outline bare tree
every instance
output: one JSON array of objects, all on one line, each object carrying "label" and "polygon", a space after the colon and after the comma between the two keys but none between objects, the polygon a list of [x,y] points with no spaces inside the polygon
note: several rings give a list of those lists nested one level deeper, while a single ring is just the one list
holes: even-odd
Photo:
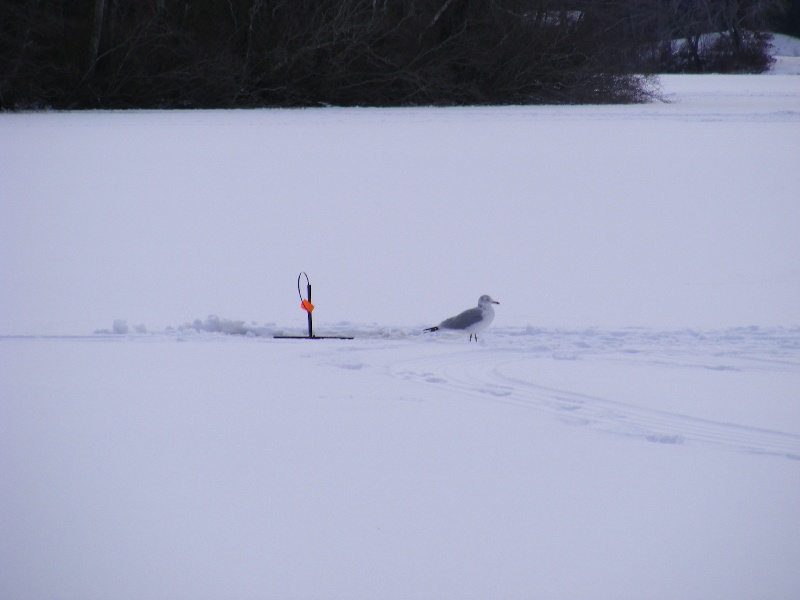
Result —
[{"label": "bare tree", "polygon": [[87,65],[87,72],[90,76],[95,70],[103,27],[103,23],[106,6],[106,0],[94,0],[93,24],[90,38]]},{"label": "bare tree", "polygon": [[649,94],[642,78],[632,73],[633,56],[641,50],[641,36],[625,24],[634,4],[646,0],[226,0],[217,3],[182,0],[3,0],[0,7],[0,109],[44,106],[78,108],[368,105],[553,103],[639,101]]}]

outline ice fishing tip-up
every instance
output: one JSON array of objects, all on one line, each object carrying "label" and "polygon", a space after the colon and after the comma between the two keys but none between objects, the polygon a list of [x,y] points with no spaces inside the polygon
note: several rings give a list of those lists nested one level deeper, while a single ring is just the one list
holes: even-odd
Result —
[{"label": "ice fishing tip-up", "polygon": [[[307,313],[308,327],[308,336],[275,335],[274,338],[283,339],[353,339],[353,337],[343,336],[316,336],[313,332],[313,324],[312,313],[315,307],[311,302],[311,293],[312,289],[308,276],[305,272],[301,272],[298,276],[297,283],[297,289],[300,300],[300,307]],[[304,298],[301,289],[301,279],[305,276],[306,284],[306,298]]]}]

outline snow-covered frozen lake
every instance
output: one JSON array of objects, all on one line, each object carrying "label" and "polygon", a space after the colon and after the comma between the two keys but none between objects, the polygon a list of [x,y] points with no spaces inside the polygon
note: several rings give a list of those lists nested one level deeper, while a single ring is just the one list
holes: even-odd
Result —
[{"label": "snow-covered frozen lake", "polygon": [[[800,76],[662,77],[665,102],[640,106],[0,114],[0,189],[5,215],[0,226],[0,598],[14,599],[89,598],[592,598],[795,599],[800,585],[800,353]],[[466,334],[421,332],[489,293],[500,302],[493,325],[474,344]],[[314,287],[316,334],[351,335],[353,340],[281,340],[275,334],[302,334],[306,323],[295,288],[298,272],[307,271]]]}]

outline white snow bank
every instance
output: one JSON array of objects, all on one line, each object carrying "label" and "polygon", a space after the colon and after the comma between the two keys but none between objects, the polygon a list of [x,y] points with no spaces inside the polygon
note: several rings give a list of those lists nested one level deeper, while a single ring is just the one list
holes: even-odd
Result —
[{"label": "white snow bank", "polygon": [[771,54],[776,57],[800,57],[800,39],[795,37],[782,34],[773,34],[773,39],[770,45],[771,47]]},{"label": "white snow bank", "polygon": [[782,34],[774,34],[770,51],[775,60],[773,65],[770,70],[772,74],[795,75],[800,75],[800,39]]},{"label": "white snow bank", "polygon": [[210,315],[203,321],[196,319],[190,324],[188,323],[177,328],[178,332],[194,331],[198,332],[221,333],[235,335],[264,336],[271,336],[273,329],[268,325],[260,326],[255,323],[246,324],[242,321],[222,319],[215,315]]}]

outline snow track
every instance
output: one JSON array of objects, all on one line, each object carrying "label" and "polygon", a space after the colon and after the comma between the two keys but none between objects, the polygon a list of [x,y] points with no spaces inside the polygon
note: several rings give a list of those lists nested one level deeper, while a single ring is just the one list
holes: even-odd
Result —
[{"label": "snow track", "polygon": [[[492,402],[508,403],[539,411],[566,425],[589,427],[604,433],[640,438],[654,443],[673,444],[693,443],[712,444],[756,454],[778,455],[800,461],[800,434],[762,423],[780,423],[788,429],[797,428],[797,419],[768,421],[763,416],[779,404],[795,415],[797,379],[800,367],[796,330],[762,330],[753,328],[700,333],[692,331],[674,332],[640,331],[582,332],[540,331],[524,339],[507,332],[497,341],[507,348],[451,351],[397,364],[392,373],[397,377]],[[745,396],[750,375],[774,384],[758,391],[757,397]],[[750,404],[748,411],[730,411],[732,405]],[[692,388],[693,383],[701,380],[705,383]],[[738,390],[738,398],[729,397]],[[619,385],[607,383],[616,379]]]},{"label": "snow track", "polygon": [[340,384],[345,389],[372,381],[376,388],[387,390],[379,399],[389,399],[396,390],[378,374],[426,387],[418,398],[429,401],[445,396],[512,405],[544,415],[556,423],[665,445],[704,444],[757,455],[782,456],[800,462],[800,328],[768,328],[748,327],[717,330],[597,329],[549,329],[529,327],[494,327],[476,344],[467,343],[465,334],[444,332],[425,334],[418,328],[346,324],[320,326],[326,334],[354,336],[355,340],[345,344],[274,341],[272,335],[286,330],[270,325],[247,324],[213,317],[203,323],[172,328],[160,333],[119,335],[104,331],[92,336],[47,338],[52,340],[121,343],[182,341],[209,343],[239,340],[242,344],[259,343],[259,353],[290,357],[302,369],[331,365],[352,372],[354,378]]}]

